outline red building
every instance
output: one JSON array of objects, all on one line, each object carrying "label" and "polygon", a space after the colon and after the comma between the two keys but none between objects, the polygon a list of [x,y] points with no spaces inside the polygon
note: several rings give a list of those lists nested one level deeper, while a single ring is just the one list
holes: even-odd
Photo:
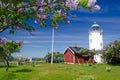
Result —
[{"label": "red building", "polygon": [[67,63],[75,64],[78,63],[94,63],[94,59],[89,56],[88,54],[80,55],[77,53],[82,49],[84,48],[76,47],[69,47],[65,50],[64,55],[64,62]]}]

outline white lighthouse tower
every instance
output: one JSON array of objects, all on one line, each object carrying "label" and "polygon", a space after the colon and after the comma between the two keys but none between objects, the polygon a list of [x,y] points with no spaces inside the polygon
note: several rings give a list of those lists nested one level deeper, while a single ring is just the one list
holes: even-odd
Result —
[{"label": "white lighthouse tower", "polygon": [[[95,50],[96,52],[100,52],[103,48],[103,32],[100,27],[100,25],[98,25],[95,21],[94,23],[91,27],[89,31],[89,49],[91,50]],[[102,54],[98,53],[94,56],[94,60],[98,63],[101,63],[102,62],[101,55]]]}]

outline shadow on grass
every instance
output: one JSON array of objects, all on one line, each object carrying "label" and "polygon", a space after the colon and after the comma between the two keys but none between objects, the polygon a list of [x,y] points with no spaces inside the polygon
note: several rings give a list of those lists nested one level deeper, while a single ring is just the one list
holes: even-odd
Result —
[{"label": "shadow on grass", "polygon": [[12,72],[32,72],[32,69],[23,69],[14,71]]},{"label": "shadow on grass", "polygon": [[[13,68],[17,66],[14,65],[10,65],[9,68]],[[2,68],[6,67],[6,65],[0,65],[0,68]]]},{"label": "shadow on grass", "polygon": [[120,66],[120,62],[119,64],[109,64],[107,65],[114,66]]}]

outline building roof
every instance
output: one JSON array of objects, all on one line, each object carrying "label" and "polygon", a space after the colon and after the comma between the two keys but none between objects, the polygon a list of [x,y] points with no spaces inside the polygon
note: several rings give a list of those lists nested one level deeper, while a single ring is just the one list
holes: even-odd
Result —
[{"label": "building roof", "polygon": [[94,24],[91,26],[90,31],[101,31],[100,26],[101,25],[98,25],[95,21]]},{"label": "building roof", "polygon": [[80,47],[69,47],[69,49],[71,49],[74,53],[78,53],[80,50],[80,49],[84,49]]},{"label": "building roof", "polygon": [[100,25],[99,26],[96,22],[92,25],[92,29],[93,27],[97,27],[97,29]]},{"label": "building roof", "polygon": [[64,54],[68,49],[71,50],[72,53],[74,54],[78,53],[80,49],[84,49],[80,47],[69,47],[65,50]]}]

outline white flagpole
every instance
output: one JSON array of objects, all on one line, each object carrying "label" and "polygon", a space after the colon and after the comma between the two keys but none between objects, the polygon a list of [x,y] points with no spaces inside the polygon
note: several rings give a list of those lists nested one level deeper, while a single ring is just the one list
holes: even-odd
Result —
[{"label": "white flagpole", "polygon": [[52,28],[52,47],[51,60],[51,64],[53,64],[53,59],[54,47],[54,28]]}]

